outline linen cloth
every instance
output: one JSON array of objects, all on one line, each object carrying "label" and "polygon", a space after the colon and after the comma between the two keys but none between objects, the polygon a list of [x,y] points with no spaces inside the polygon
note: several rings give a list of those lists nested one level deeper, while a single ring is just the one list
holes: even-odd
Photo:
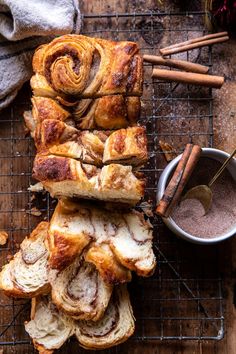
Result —
[{"label": "linen cloth", "polygon": [[35,48],[41,44],[49,42],[57,35],[72,33],[79,33],[81,25],[81,18],[79,9],[78,0],[0,0],[0,110],[10,104],[23,84],[32,77],[32,58]]}]

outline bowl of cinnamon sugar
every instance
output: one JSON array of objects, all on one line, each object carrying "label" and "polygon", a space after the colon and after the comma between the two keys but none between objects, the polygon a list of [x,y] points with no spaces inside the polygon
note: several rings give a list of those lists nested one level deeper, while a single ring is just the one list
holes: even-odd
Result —
[{"label": "bowl of cinnamon sugar", "polygon": [[[223,173],[215,182],[211,188],[213,195],[211,208],[206,215],[202,205],[198,199],[187,199],[179,202],[173,209],[168,217],[163,217],[164,224],[178,236],[188,241],[199,244],[210,244],[219,242],[227,239],[236,234],[236,160],[234,157],[229,163]],[[183,194],[192,187],[203,184],[208,184],[211,179],[223,163],[228,158],[229,154],[221,150],[210,148],[203,148],[200,158],[183,192]],[[168,184],[179,162],[181,155],[179,155],[166,166],[159,180],[157,194],[157,200],[161,199]]]}]

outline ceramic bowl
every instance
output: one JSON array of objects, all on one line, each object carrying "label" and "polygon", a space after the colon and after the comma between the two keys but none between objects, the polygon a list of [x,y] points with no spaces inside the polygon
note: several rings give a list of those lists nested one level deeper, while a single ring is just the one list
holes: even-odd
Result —
[{"label": "ceramic bowl", "polygon": [[[225,233],[221,235],[217,236],[213,238],[202,238],[194,236],[188,233],[179,227],[171,217],[163,218],[164,223],[166,224],[168,228],[172,231],[178,236],[190,242],[200,244],[212,244],[220,242],[229,238],[236,234],[236,221],[232,229]],[[169,163],[162,173],[159,180],[157,191],[157,200],[160,200],[165,190],[168,181],[172,175],[181,157],[181,154]],[[218,161],[223,163],[229,154],[221,150],[210,148],[202,148],[202,157],[207,157]],[[234,157],[227,166],[227,168],[234,180],[236,181],[236,160]]]}]

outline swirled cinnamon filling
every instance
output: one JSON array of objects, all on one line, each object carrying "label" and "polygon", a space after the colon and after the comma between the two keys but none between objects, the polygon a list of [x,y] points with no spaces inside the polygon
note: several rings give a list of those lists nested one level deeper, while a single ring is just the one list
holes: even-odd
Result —
[{"label": "swirled cinnamon filling", "polygon": [[102,319],[95,323],[91,321],[81,321],[81,325],[80,330],[82,334],[92,337],[103,337],[107,335],[113,331],[117,326],[119,321],[120,316],[119,313],[118,304],[112,301],[115,301],[113,300],[112,299]]},{"label": "swirled cinnamon filling", "polygon": [[97,294],[98,290],[98,274],[95,270],[95,267],[87,263],[83,263],[82,266],[80,264],[70,279],[67,286],[67,293],[72,299],[77,300],[83,301],[92,306],[96,301]]},{"label": "swirled cinnamon filling", "polygon": [[73,60],[73,70],[77,76],[79,74],[80,66],[80,60],[79,60],[77,51],[73,48],[71,46],[65,45],[63,48],[58,50],[51,55],[46,58],[45,63],[45,76],[48,82],[53,86],[51,75],[51,66],[59,57],[63,57],[67,56],[72,58]]}]

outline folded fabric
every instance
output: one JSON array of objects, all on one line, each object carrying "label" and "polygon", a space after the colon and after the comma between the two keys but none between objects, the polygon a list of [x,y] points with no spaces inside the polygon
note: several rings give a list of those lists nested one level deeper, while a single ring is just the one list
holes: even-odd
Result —
[{"label": "folded fabric", "polygon": [[32,77],[32,68],[31,64],[33,52],[38,45],[48,42],[56,35],[71,33],[79,33],[81,22],[81,18],[78,6],[78,0],[36,0],[32,1],[26,0],[0,0],[0,110],[10,104],[23,84]]}]

